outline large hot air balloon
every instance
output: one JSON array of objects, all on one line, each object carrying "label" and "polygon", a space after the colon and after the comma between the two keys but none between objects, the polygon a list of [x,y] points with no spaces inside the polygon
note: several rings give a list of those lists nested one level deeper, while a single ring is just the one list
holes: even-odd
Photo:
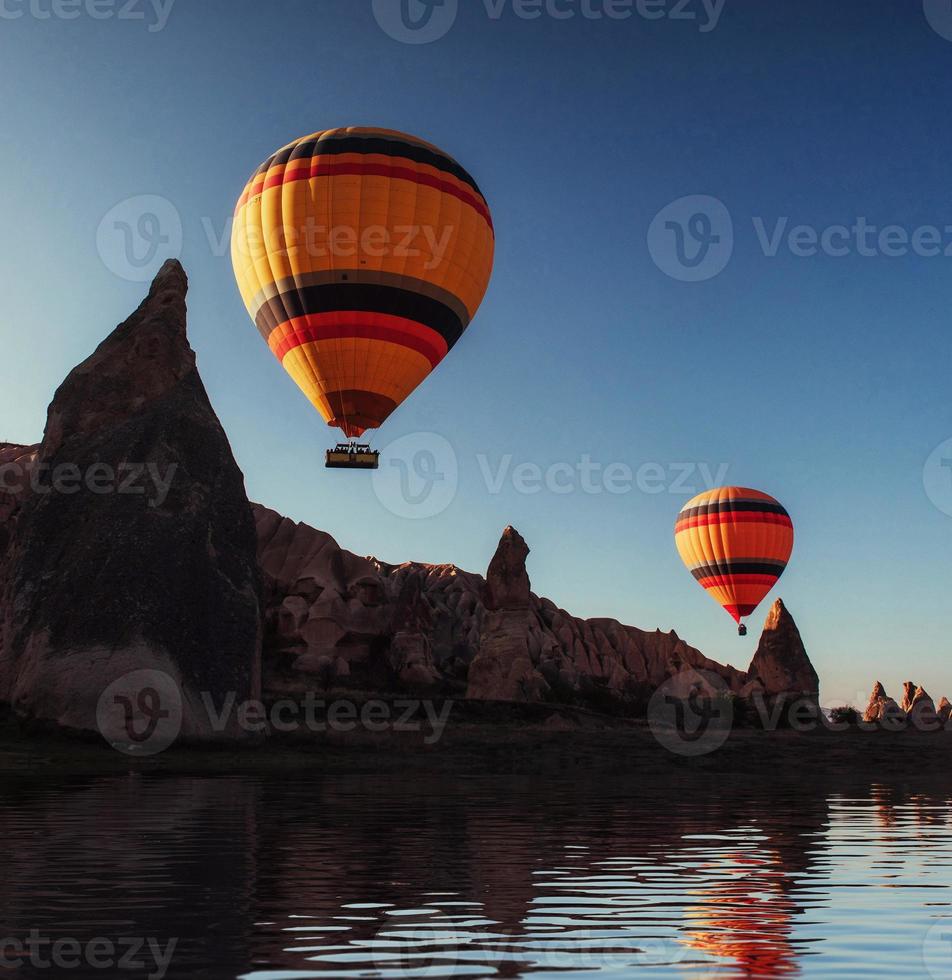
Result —
[{"label": "large hot air balloon", "polygon": [[704,492],[687,503],[680,513],[675,528],[676,544],[682,559],[699,583],[738,622],[740,635],[746,635],[746,627],[740,624],[743,617],[750,616],[780,578],[791,556],[794,539],[793,525],[788,513],[778,501],[766,493],[741,487],[724,487]]},{"label": "large hot air balloon", "polygon": [[[249,312],[272,351],[328,424],[354,441],[386,420],[446,356],[473,318],[488,287],[494,256],[494,233],[489,208],[475,181],[457,162],[431,144],[393,130],[348,128],[319,132],[294,141],[271,156],[255,171],[238,201],[232,235],[232,259],[240,292]],[[327,462],[350,458],[368,466],[362,447],[344,445]]]}]

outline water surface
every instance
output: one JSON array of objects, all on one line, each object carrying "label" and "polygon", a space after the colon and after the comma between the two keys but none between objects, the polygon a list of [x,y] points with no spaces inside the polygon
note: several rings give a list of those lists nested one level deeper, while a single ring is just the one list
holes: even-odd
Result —
[{"label": "water surface", "polygon": [[[849,793],[812,788],[703,790],[689,786],[579,785],[571,779],[488,779],[448,781],[320,777],[289,774],[278,777],[113,777],[43,783],[33,778],[2,782],[0,939],[71,938],[85,948],[93,939],[149,938],[172,953],[166,977],[322,978],[563,977],[609,974],[649,977],[952,977],[952,812],[946,795],[912,794],[882,786]],[[143,953],[141,970],[110,970],[83,963],[65,973],[23,962],[22,976],[159,976],[162,970]]]}]

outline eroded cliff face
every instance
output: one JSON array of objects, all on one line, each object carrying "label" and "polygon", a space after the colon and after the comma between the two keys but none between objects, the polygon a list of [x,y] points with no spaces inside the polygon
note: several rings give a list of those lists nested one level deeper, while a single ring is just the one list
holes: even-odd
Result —
[{"label": "eroded cliff face", "polygon": [[771,699],[782,693],[817,695],[818,683],[793,619],[781,602],[774,606],[749,672],[713,662],[673,633],[648,632],[607,619],[581,620],[532,592],[526,564],[530,548],[514,528],[505,529],[485,577],[452,566],[411,563],[396,566],[344,552],[331,536],[255,504],[260,560],[266,586],[265,687],[273,691],[305,691],[317,685],[377,690],[437,688],[457,696],[483,700],[552,701],[602,709],[640,711],[657,687],[675,675],[705,671],[721,676],[728,690],[745,696],[759,691]]},{"label": "eroded cliff face", "polygon": [[81,729],[96,729],[97,701],[104,690],[128,671],[148,669],[169,675],[181,689],[185,703],[182,731],[187,735],[209,735],[207,714],[197,704],[200,691],[249,698],[259,690],[260,604],[255,528],[242,477],[198,373],[186,333],[187,277],[177,261],[163,267],[142,306],[65,379],[50,405],[43,442],[36,448],[2,448],[6,490],[0,494],[0,545],[0,696],[22,715]]},{"label": "eroded cliff face", "polygon": [[887,694],[883,684],[877,680],[862,718],[865,722],[878,724],[885,728],[910,726],[924,730],[931,730],[939,726],[945,726],[950,720],[952,705],[947,698],[942,697],[937,708],[933,699],[922,686],[910,681],[904,682],[902,699],[898,702]]},{"label": "eroded cliff face", "polygon": [[174,261],[163,268],[141,308],[70,374],[53,399],[42,444],[31,447],[0,443],[0,700],[12,703],[21,714],[80,728],[95,727],[96,698],[125,671],[148,669],[166,672],[184,692],[183,733],[205,735],[209,718],[196,702],[202,691],[222,700],[336,689],[386,693],[433,692],[479,700],[561,703],[639,715],[658,686],[678,675],[696,681],[702,671],[719,676],[726,688],[741,696],[817,695],[817,679],[793,619],[779,600],[771,610],[756,655],[746,673],[710,660],[673,633],[647,632],[610,619],[582,620],[532,592],[527,565],[529,546],[514,528],[504,530],[485,577],[450,565],[390,564],[348,553],[328,534],[247,502],[240,472],[202,384],[186,334],[186,273]]},{"label": "eroded cliff face", "polygon": [[798,629],[794,620],[781,599],[777,599],[768,613],[760,641],[747,673],[748,690],[760,690],[767,698],[774,698],[780,695],[796,695],[817,696],[819,687],[818,676],[807,654]]}]

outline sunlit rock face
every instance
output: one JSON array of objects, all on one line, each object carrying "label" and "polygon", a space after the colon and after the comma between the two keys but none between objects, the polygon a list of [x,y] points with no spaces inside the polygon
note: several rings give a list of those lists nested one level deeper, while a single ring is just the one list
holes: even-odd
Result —
[{"label": "sunlit rock face", "polygon": [[269,691],[302,691],[313,685],[394,691],[427,688],[479,700],[552,701],[640,715],[657,687],[673,678],[712,675],[719,688],[748,696],[757,692],[770,699],[786,693],[816,697],[818,682],[792,617],[780,602],[772,609],[751,670],[745,673],[710,660],[673,633],[647,632],[608,619],[580,620],[532,592],[527,569],[529,546],[514,528],[504,530],[485,578],[449,565],[406,564],[394,566],[343,551],[331,536],[255,504],[266,599],[265,686]]},{"label": "sunlit rock face", "polygon": [[[215,700],[336,689],[383,693],[432,692],[484,701],[553,702],[641,717],[658,686],[775,698],[783,693],[816,697],[817,679],[793,619],[779,600],[770,611],[757,652],[747,673],[715,662],[671,632],[646,631],[609,619],[579,619],[531,591],[528,545],[515,528],[504,529],[485,576],[451,566],[410,562],[396,566],[346,551],[328,534],[246,501],[243,479],[202,384],[186,331],[186,275],[178,262],[164,266],[142,306],[65,379],[50,407],[43,443],[34,447],[0,442],[0,697],[25,715],[82,728],[93,726],[97,696],[124,671],[150,669],[166,673],[185,695],[185,734],[204,734],[209,714],[194,706],[201,691]],[[68,491],[38,492],[66,467],[81,474]],[[130,465],[138,470],[130,493],[117,490]],[[96,486],[83,481],[100,467]]]},{"label": "sunlit rock face", "polygon": [[767,698],[783,695],[800,695],[815,698],[819,690],[819,678],[808,657],[795,621],[781,600],[777,599],[769,611],[758,647],[747,673],[748,682],[758,682]]},{"label": "sunlit rock face", "polygon": [[[211,735],[209,718],[200,705],[200,692],[247,699],[258,691],[260,672],[260,601],[254,525],[241,474],[200,379],[186,332],[187,277],[177,261],[164,265],[141,307],[64,380],[50,405],[43,443],[18,455],[28,458],[33,479],[0,497],[3,555],[0,578],[3,587],[0,697],[24,716],[79,729],[97,728],[97,704],[103,691],[130,670],[153,670],[170,677],[181,690],[184,707],[182,730],[185,735]],[[7,445],[4,458],[19,451]]]},{"label": "sunlit rock face", "polygon": [[877,724],[884,728],[895,730],[905,729],[910,725],[921,730],[935,730],[948,724],[952,715],[952,704],[946,697],[942,697],[938,705],[922,686],[908,680],[903,686],[903,696],[900,702],[890,698],[881,682],[875,684],[863,716],[865,722]]}]

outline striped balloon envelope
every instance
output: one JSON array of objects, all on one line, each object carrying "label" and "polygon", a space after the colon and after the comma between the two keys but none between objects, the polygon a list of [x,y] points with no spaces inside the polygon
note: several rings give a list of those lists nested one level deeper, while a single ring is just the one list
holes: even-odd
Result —
[{"label": "striped balloon envelope", "polygon": [[232,260],[241,296],[254,322],[274,354],[329,425],[354,438],[379,427],[440,363],[471,322],[488,288],[494,257],[494,232],[488,205],[474,179],[453,159],[434,146],[412,136],[384,129],[348,128],[318,132],[292,142],[268,158],[253,174],[238,201],[232,233]]},{"label": "striped balloon envelope", "polygon": [[738,622],[752,613],[775,585],[785,569],[792,554],[795,533],[790,516],[778,501],[766,493],[742,487],[725,487],[704,492],[688,502],[680,512],[675,529],[676,544],[682,559],[700,585]]}]

